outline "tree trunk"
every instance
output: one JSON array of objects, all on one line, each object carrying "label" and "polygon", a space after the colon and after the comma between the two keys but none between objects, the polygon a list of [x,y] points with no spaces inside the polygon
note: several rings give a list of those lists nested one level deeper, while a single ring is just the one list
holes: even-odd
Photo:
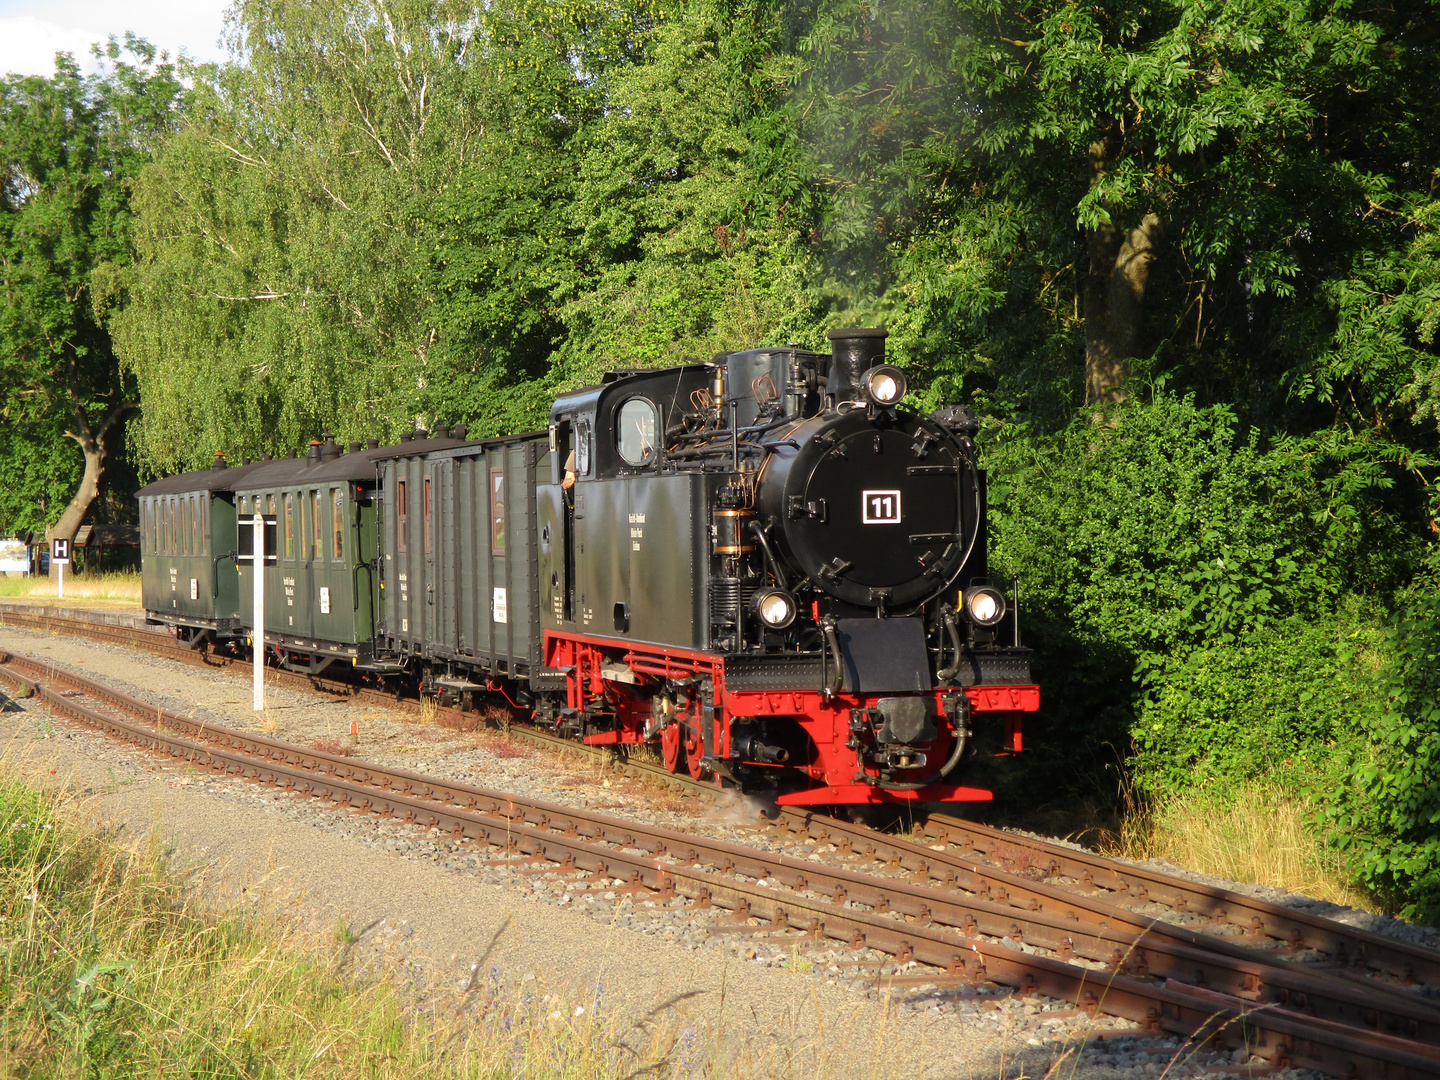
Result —
[{"label": "tree trunk", "polygon": [[[84,457],[84,470],[78,490],[66,507],[56,524],[47,530],[47,541],[59,538],[73,540],[98,492],[107,459],[107,438],[116,422],[137,405],[127,402],[116,405],[108,413],[97,429],[92,426],[83,405],[72,397],[72,412],[76,419],[77,431],[66,431],[65,435],[79,443]],[[52,581],[58,576],[58,567],[51,561],[49,575]]]},{"label": "tree trunk", "polygon": [[[1082,298],[1085,333],[1086,403],[1091,405],[1124,400],[1123,384],[1130,373],[1129,360],[1136,354],[1143,317],[1143,304],[1149,274],[1161,236],[1161,220],[1154,212],[1146,212],[1137,226],[1127,231],[1110,221],[1087,231],[1088,267],[1082,288]],[[1091,184],[1098,182],[1105,171],[1108,140],[1090,146]]]}]

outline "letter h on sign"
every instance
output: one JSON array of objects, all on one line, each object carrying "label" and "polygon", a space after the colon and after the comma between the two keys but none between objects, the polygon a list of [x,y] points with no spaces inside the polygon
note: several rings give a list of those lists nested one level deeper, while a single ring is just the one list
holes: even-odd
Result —
[{"label": "letter h on sign", "polygon": [[69,561],[70,540],[66,538],[53,538],[52,543],[51,561],[59,565],[67,565]]}]

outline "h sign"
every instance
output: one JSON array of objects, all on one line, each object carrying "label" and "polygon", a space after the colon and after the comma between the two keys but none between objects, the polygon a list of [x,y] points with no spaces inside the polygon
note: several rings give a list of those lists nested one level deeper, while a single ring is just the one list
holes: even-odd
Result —
[{"label": "h sign", "polygon": [[53,538],[52,543],[51,561],[59,565],[67,565],[69,561],[70,540],[66,538]]},{"label": "h sign", "polygon": [[864,490],[862,494],[862,524],[897,524],[901,522],[901,492],[897,490]]}]

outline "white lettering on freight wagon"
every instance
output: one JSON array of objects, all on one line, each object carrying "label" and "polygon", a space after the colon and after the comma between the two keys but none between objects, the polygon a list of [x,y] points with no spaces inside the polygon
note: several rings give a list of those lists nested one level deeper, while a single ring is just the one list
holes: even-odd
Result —
[{"label": "white lettering on freight wagon", "polygon": [[508,601],[506,588],[494,588],[492,601],[493,617],[493,622],[503,624],[508,623]]}]

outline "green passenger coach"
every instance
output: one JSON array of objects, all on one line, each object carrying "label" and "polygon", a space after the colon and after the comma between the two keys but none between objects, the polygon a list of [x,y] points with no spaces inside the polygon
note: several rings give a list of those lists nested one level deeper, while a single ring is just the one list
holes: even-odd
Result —
[{"label": "green passenger coach", "polygon": [[162,478],[138,491],[141,522],[142,588],[149,619],[171,625],[179,638],[196,644],[233,636],[246,625],[240,609],[241,597],[235,559],[237,548],[235,486],[262,463],[230,467],[219,453],[210,469]]},{"label": "green passenger coach", "polygon": [[[237,491],[237,508],[242,523],[250,521],[256,512],[275,519],[273,559],[265,568],[265,642],[282,666],[315,674],[338,662],[376,673],[399,670],[400,664],[374,656],[375,627],[381,616],[382,592],[380,585],[378,467],[380,460],[395,453],[395,447],[380,449],[374,441],[367,447],[352,442],[348,454],[329,438],[312,441],[305,457],[272,461],[249,474]],[[248,599],[252,594],[251,563],[243,560],[238,573],[241,594]],[[451,440],[427,440],[436,445],[451,445]]]}]

